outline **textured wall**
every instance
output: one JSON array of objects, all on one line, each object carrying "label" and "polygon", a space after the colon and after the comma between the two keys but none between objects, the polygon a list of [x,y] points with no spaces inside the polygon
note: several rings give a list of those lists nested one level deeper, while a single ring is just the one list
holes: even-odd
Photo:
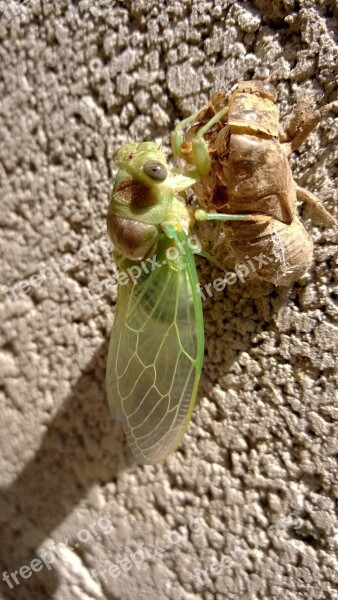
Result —
[{"label": "textured wall", "polygon": [[[189,430],[180,448],[161,466],[138,467],[133,462],[120,427],[109,415],[104,390],[105,362],[116,289],[110,285],[116,272],[106,240],[105,217],[113,176],[112,155],[126,141],[165,138],[176,121],[202,105],[217,86],[227,89],[236,81],[276,73],[282,114],[289,113],[299,90],[313,92],[319,105],[337,98],[336,3],[332,0],[271,0],[208,2],[114,1],[34,1],[22,3],[1,0],[0,5],[0,79],[1,291],[0,320],[1,418],[1,573],[22,570],[7,583],[0,574],[1,597],[19,600],[155,599],[337,599],[338,568],[334,513],[337,496],[337,408],[334,404],[337,331],[336,233],[323,225],[308,207],[301,214],[316,244],[313,268],[290,290],[255,283],[237,284],[205,301],[206,353],[198,400]],[[334,140],[338,126],[331,112],[291,160],[296,181],[318,195],[332,212],[336,201]],[[197,264],[203,285],[220,273],[200,259]],[[59,555],[45,566],[38,557],[56,542]],[[98,573],[110,566],[110,575]]]}]

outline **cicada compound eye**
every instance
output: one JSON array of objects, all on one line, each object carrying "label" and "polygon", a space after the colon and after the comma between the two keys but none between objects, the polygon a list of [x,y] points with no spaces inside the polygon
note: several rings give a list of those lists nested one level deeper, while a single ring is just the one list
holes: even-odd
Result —
[{"label": "cicada compound eye", "polygon": [[155,181],[164,181],[167,176],[167,170],[165,166],[160,162],[156,160],[149,160],[144,163],[143,168],[144,173],[148,176]]}]

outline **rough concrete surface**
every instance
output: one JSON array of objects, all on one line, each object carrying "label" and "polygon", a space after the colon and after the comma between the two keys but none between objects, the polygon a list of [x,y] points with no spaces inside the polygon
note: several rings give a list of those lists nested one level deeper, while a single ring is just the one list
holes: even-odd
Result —
[{"label": "rough concrete surface", "polygon": [[[33,1],[21,3],[1,0],[0,5],[0,71],[1,297],[0,316],[1,422],[1,573],[19,571],[7,581],[0,575],[1,598],[21,600],[85,600],[232,599],[337,600],[338,563],[335,504],[338,500],[336,370],[337,348],[337,236],[308,207],[300,206],[301,216],[315,243],[313,267],[290,290],[252,282],[236,284],[204,301],[206,352],[198,399],[187,435],[178,450],[162,465],[139,467],[133,461],[119,423],[113,422],[107,406],[104,379],[108,340],[116,297],[115,268],[106,239],[105,215],[114,174],[112,155],[124,141],[166,139],[177,120],[203,105],[214,88],[228,89],[240,79],[264,78],[273,72],[282,114],[288,116],[299,93],[313,94],[319,106],[337,98],[337,5],[334,0],[174,1]],[[291,159],[295,180],[320,197],[328,211],[335,212],[337,117],[331,112]],[[203,286],[221,273],[198,258],[198,271]],[[57,555],[44,554],[45,566],[39,557],[57,543]]]}]

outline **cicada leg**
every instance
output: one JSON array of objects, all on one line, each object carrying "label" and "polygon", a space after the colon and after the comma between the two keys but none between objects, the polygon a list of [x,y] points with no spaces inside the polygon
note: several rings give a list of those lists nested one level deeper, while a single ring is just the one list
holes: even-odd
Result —
[{"label": "cicada leg", "polygon": [[315,208],[315,209],[331,226],[338,227],[338,222],[324,207],[319,199],[311,192],[297,185],[296,188],[297,199],[303,201],[307,202],[311,206]]},{"label": "cicada leg", "polygon": [[211,166],[211,160],[209,152],[208,146],[204,139],[204,134],[208,132],[213,126],[216,123],[226,115],[228,111],[228,107],[225,107],[219,111],[200,129],[196,135],[192,140],[192,154],[197,173],[198,173],[199,177],[203,177],[209,173]]},{"label": "cicada leg", "polygon": [[232,214],[212,213],[205,211],[201,209],[197,209],[194,214],[194,218],[198,221],[214,220],[225,221],[243,221],[266,222],[272,218],[265,215],[247,214]]},{"label": "cicada leg", "polygon": [[186,118],[178,123],[175,128],[171,135],[171,145],[174,156],[176,160],[180,155],[181,150],[184,140],[183,129],[197,118],[201,111],[200,110]]},{"label": "cicada leg", "polygon": [[[202,127],[199,130],[192,140],[192,153],[195,170],[189,172],[189,176],[198,179],[208,174],[211,167],[211,158],[210,158],[208,146],[203,137],[213,126],[216,123],[226,115],[228,111],[228,107],[224,107],[219,111]],[[171,140],[174,157],[179,158],[181,148],[183,143],[183,130],[185,126],[193,122],[200,113],[202,111],[198,111],[178,124],[173,132]]]},{"label": "cicada leg", "polygon": [[224,268],[222,264],[214,257],[208,252],[205,250],[202,249],[193,253],[196,254],[208,260],[211,264],[215,266],[221,270],[224,270]]},{"label": "cicada leg", "polygon": [[289,154],[300,147],[304,141],[315,128],[321,120],[327,116],[331,112],[338,110],[338,102],[335,101],[325,105],[319,109],[314,109],[307,101],[300,101],[293,111],[289,125],[286,133],[289,140],[285,145],[286,153]]}]

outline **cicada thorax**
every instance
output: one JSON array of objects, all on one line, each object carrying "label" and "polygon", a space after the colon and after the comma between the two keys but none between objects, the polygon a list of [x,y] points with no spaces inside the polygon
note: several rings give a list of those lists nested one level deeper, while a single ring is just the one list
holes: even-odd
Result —
[{"label": "cicada thorax", "polygon": [[109,236],[113,243],[115,250],[125,258],[135,261],[141,261],[156,246],[159,231],[157,225],[140,221],[140,215],[142,219],[142,212],[155,204],[157,199],[154,196],[151,189],[143,183],[129,177],[125,174],[120,174],[113,189],[112,198],[109,207],[107,221],[107,228]]},{"label": "cicada thorax", "polygon": [[141,223],[135,220],[124,218],[112,214],[108,216],[108,234],[115,247],[124,258],[135,261],[141,261],[144,257],[148,255],[151,250],[156,244],[158,231],[156,227],[152,225]]}]

